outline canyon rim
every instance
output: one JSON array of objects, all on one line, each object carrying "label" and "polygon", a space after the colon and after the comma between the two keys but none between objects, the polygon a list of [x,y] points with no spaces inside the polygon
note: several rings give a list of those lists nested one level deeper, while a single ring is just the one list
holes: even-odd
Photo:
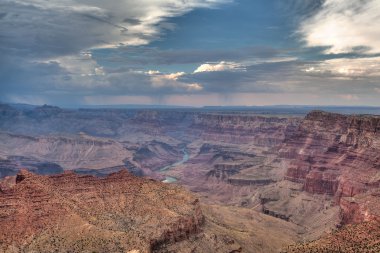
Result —
[{"label": "canyon rim", "polygon": [[102,252],[129,253],[227,253],[380,252],[380,28],[380,0],[328,0],[124,0],[102,1],[72,0],[1,0],[0,5],[0,253]]}]

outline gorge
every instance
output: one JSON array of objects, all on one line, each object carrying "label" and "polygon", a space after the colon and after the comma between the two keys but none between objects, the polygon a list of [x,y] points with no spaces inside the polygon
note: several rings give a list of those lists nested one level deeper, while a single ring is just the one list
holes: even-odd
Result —
[{"label": "gorge", "polygon": [[[60,249],[76,253],[82,249],[103,252],[107,250],[118,252],[137,250],[141,252],[182,252],[186,248],[198,252],[209,252],[212,247],[220,252],[301,252],[315,248],[329,249],[338,241],[342,247],[350,242],[335,239],[348,231],[362,231],[367,225],[379,232],[380,212],[380,117],[371,115],[346,115],[321,111],[311,111],[306,115],[280,112],[281,114],[250,111],[219,111],[202,109],[86,109],[72,110],[49,106],[21,109],[3,104],[0,108],[0,194],[1,204],[0,223],[14,232],[0,235],[0,248],[7,253],[13,250],[40,250],[49,245],[45,252]],[[53,229],[63,223],[57,217],[65,217],[82,225]],[[41,221],[36,225],[27,223],[25,212],[33,219]],[[73,232],[83,234],[80,238],[68,237]],[[366,241],[352,239],[364,247]],[[163,217],[168,223],[154,222]],[[54,209],[50,203],[62,203]],[[24,234],[20,234],[21,228],[27,228]],[[147,205],[134,204],[130,206],[126,203],[143,203]],[[102,245],[96,243],[97,238],[103,241]],[[378,249],[376,242],[371,249]],[[113,207],[113,212],[107,206]]]}]

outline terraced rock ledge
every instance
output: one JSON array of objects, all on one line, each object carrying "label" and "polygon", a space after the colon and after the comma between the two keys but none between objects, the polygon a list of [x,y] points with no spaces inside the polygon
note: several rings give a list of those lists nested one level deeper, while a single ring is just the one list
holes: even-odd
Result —
[{"label": "terraced rock ledge", "polygon": [[[125,170],[112,174],[105,178],[101,178],[85,175],[78,175],[72,172],[51,176],[39,176],[23,170],[17,175],[13,186],[0,191],[0,252],[128,252],[134,250],[138,252],[157,252],[164,251],[166,247],[201,233],[204,219],[198,199],[180,187],[134,176]],[[241,248],[233,242],[213,241],[212,243],[225,252],[232,252]],[[201,241],[207,246],[207,239]],[[192,239],[195,246],[196,239]]]}]

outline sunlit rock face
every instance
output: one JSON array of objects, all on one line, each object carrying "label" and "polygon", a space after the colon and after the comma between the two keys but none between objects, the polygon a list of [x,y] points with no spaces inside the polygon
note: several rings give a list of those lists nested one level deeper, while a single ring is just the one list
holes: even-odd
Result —
[{"label": "sunlit rock face", "polygon": [[[205,223],[198,199],[179,187],[133,176],[125,170],[112,174],[105,178],[99,178],[91,176],[79,176],[72,172],[51,176],[41,176],[22,170],[16,177],[14,185],[6,189],[1,188],[0,197],[0,221],[2,228],[0,232],[0,246],[1,252],[27,251],[48,252],[56,251],[75,252],[91,251],[126,252],[130,250],[139,250],[139,252],[159,252],[163,250],[169,245],[185,240],[196,234],[205,237],[205,231],[200,232]],[[222,250],[239,251],[240,247],[230,239],[226,241],[214,240],[209,242]],[[210,238],[219,236],[209,234]],[[207,239],[201,241],[207,245]]]},{"label": "sunlit rock face", "polygon": [[315,194],[326,194],[334,196],[336,201],[341,207],[342,223],[359,222],[378,216],[377,208],[365,206],[363,199],[371,198],[370,202],[380,203],[375,191],[379,188],[380,182],[379,174],[380,168],[380,117],[374,116],[348,116],[318,111],[313,111],[306,116],[293,136],[286,140],[280,152],[283,157],[292,158],[284,179],[303,184],[304,191]]}]

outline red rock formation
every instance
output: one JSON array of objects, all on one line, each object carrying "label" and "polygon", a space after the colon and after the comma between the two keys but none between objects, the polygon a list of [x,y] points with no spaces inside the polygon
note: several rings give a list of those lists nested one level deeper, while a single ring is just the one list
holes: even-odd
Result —
[{"label": "red rock formation", "polygon": [[0,180],[0,191],[4,192],[12,188],[16,183],[16,176],[8,176]]},{"label": "red rock formation", "polygon": [[[134,177],[125,170],[111,175],[105,178],[98,178],[91,176],[80,176],[71,172],[52,176],[39,176],[23,170],[16,177],[16,185],[9,189],[0,191],[0,252],[9,252],[16,249],[28,252],[34,251],[41,252],[63,251],[68,252],[96,251],[109,252],[126,252],[130,250],[140,250],[140,252],[150,252],[181,240],[186,239],[199,232],[204,220],[198,200],[179,187],[147,179]],[[235,244],[227,247],[234,247],[241,248]],[[217,243],[223,246],[223,241]]]},{"label": "red rock formation", "polygon": [[340,200],[341,214],[342,220],[342,224],[353,223],[359,223],[371,221],[375,220],[380,222],[380,189],[376,189],[366,193],[358,194],[353,197],[342,197]]},{"label": "red rock formation", "polygon": [[330,195],[334,195],[337,190],[338,185],[338,181],[337,178],[338,174],[334,171],[327,171],[311,170],[306,176],[305,184],[304,185],[304,189],[305,191],[315,193],[322,194],[326,193]]},{"label": "red rock formation", "polygon": [[343,223],[357,222],[365,218],[358,218],[356,214],[352,216],[349,213],[357,209],[363,210],[362,206],[348,204],[346,197],[353,197],[370,191],[379,188],[380,150],[380,117],[376,116],[348,116],[318,111],[315,111],[308,114],[299,126],[298,130],[292,136],[285,140],[284,144],[280,151],[282,157],[291,159],[285,178],[291,181],[304,183],[304,191],[315,194],[327,194],[335,196],[336,202],[340,204],[342,208]]},{"label": "red rock formation", "polygon": [[304,253],[327,252],[352,252],[369,253],[380,252],[380,244],[379,240],[380,236],[380,223],[375,221],[367,222],[356,225],[349,225],[344,227],[344,228],[324,236],[318,240],[302,244],[295,245],[289,246],[281,252],[283,253]]}]

